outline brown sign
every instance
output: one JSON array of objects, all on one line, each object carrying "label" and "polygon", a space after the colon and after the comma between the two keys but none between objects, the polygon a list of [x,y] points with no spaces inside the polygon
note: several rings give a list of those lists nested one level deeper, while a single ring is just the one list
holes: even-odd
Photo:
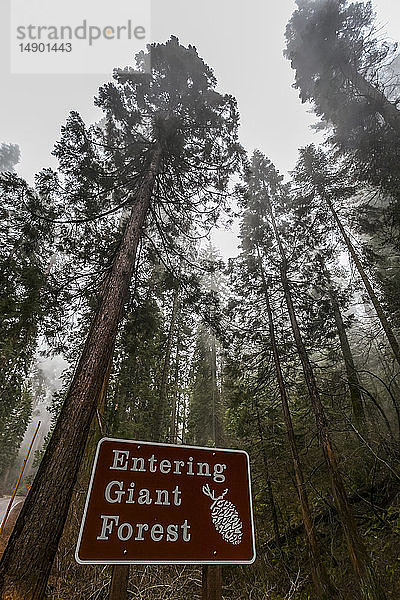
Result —
[{"label": "brown sign", "polygon": [[161,444],[104,438],[98,445],[75,555],[78,562],[84,564],[138,563],[151,564],[173,563],[188,564],[193,563],[246,564],[254,562],[255,555],[250,482],[249,459],[247,453],[240,451]]}]

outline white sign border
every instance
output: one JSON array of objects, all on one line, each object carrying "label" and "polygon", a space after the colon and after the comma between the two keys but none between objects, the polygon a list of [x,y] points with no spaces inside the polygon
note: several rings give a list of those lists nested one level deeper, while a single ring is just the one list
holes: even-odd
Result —
[{"label": "white sign border", "polygon": [[[83,514],[77,543],[75,551],[75,559],[77,563],[84,565],[88,564],[111,565],[118,564],[125,565],[137,564],[160,565],[178,564],[221,565],[227,564],[232,565],[244,565],[253,564],[256,559],[255,536],[253,509],[250,468],[250,459],[248,453],[243,450],[228,449],[204,447],[173,444],[167,444],[145,441],[128,440],[116,438],[104,437],[98,442],[89,485]],[[134,444],[139,445],[147,445],[198,450],[219,451],[226,452],[241,453],[246,455],[247,461],[249,492],[250,513],[253,557],[249,560],[240,560],[236,561],[230,560],[207,560],[203,561],[197,560],[155,560],[151,561],[147,560],[82,560],[79,556],[80,545],[87,514],[87,510],[90,498],[101,444],[108,441]]]}]

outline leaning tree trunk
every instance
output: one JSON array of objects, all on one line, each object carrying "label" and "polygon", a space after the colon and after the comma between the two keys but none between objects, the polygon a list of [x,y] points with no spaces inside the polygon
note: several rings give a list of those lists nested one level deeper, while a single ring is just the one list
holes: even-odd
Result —
[{"label": "leaning tree trunk", "polygon": [[107,281],[107,286],[103,286],[99,306],[96,312],[80,359],[54,431],[32,486],[0,564],[0,600],[40,600],[44,598],[48,578],[65,522],[91,423],[96,411],[96,405],[111,358],[113,348],[134,268],[137,247],[150,205],[155,179],[160,167],[161,151],[158,146],[154,151],[151,163],[145,173],[122,238],[119,249],[113,261]]},{"label": "leaning tree trunk", "polygon": [[368,81],[350,65],[342,65],[344,75],[350,80],[361,95],[371,99],[376,110],[383,118],[388,125],[400,136],[400,112],[395,104],[391,102],[386,98],[385,94]]},{"label": "leaning tree trunk", "polygon": [[355,422],[359,425],[365,423],[365,414],[360,384],[345,326],[339,304],[337,294],[332,282],[330,274],[320,258],[321,268],[327,281],[328,287],[328,292],[331,302],[342,353],[345,365],[350,394],[350,399]]},{"label": "leaning tree trunk", "polygon": [[379,300],[372,286],[360,260],[348,235],[345,230],[335,209],[331,200],[324,194],[322,194],[331,212],[348,250],[352,258],[367,291],[386,336],[398,365],[400,366],[400,348],[391,326],[387,318]]},{"label": "leaning tree trunk", "polygon": [[334,597],[335,591],[323,564],[320,546],[317,539],[312,518],[307,494],[302,466],[296,442],[293,424],[281,364],[276,337],[273,313],[269,296],[268,285],[266,280],[261,256],[258,247],[257,249],[259,266],[262,280],[267,312],[269,334],[280,395],[285,423],[292,457],[298,494],[300,503],[303,521],[311,554],[311,567],[313,583],[317,597],[322,600],[329,600]]},{"label": "leaning tree trunk", "polygon": [[335,321],[337,329],[346,370],[348,384],[350,392],[350,398],[354,420],[359,425],[365,422],[365,415],[360,385],[351,350],[344,323],[343,319],[337,299],[333,290],[329,291],[333,308]]},{"label": "leaning tree trunk", "polygon": [[294,338],[301,363],[313,410],[316,420],[318,435],[328,472],[339,518],[343,529],[356,580],[361,592],[363,600],[386,600],[386,595],[379,583],[373,571],[369,557],[358,530],[354,515],[350,506],[332,442],[325,412],[320,396],[314,373],[299,327],[293,303],[287,271],[287,258],[282,244],[271,204],[269,204],[269,210],[275,237],[281,258],[281,264],[280,271],[282,284]]}]

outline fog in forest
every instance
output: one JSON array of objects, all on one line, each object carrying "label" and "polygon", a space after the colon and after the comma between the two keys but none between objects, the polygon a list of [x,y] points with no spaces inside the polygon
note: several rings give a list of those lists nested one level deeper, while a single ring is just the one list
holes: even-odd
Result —
[{"label": "fog in forest", "polygon": [[[391,1],[301,0],[276,3],[155,0],[125,24],[124,2],[116,6],[114,24],[106,6],[85,16],[78,1],[63,18],[79,23],[81,35],[70,25],[44,25],[49,41],[24,38],[17,57],[13,44],[20,0],[0,8],[6,24],[3,105],[0,127],[0,600],[183,600],[397,600],[400,590],[400,402],[400,74],[398,9]],[[113,74],[102,75],[101,60],[120,60]],[[18,25],[18,42],[30,30]]]}]

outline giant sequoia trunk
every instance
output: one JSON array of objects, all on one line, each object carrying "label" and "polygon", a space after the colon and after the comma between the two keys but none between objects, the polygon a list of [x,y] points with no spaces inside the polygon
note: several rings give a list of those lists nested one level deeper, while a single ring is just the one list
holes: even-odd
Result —
[{"label": "giant sequoia trunk", "polygon": [[311,554],[311,563],[313,583],[317,597],[322,600],[330,600],[334,595],[334,589],[322,561],[321,549],[317,539],[311,514],[302,466],[296,442],[294,430],[285,383],[282,370],[275,330],[273,313],[269,297],[268,285],[265,276],[261,255],[257,247],[259,266],[263,284],[263,288],[267,311],[269,335],[271,344],[275,368],[281,400],[285,424],[292,456],[298,495],[300,503],[303,521]]},{"label": "giant sequoia trunk", "polygon": [[80,359],[53,434],[31,489],[0,564],[0,599],[5,600],[40,600],[44,598],[48,578],[59,540],[62,533],[89,431],[91,422],[95,414],[97,401],[105,379],[125,301],[128,295],[138,244],[150,204],[155,178],[160,168],[161,152],[158,146],[154,151],[151,163],[145,173],[122,238],[119,249],[113,261],[107,281],[102,290],[99,306],[96,312]]},{"label": "giant sequoia trunk", "polygon": [[373,572],[369,557],[357,527],[354,515],[348,501],[347,495],[334,448],[332,443],[325,411],[321,400],[314,373],[299,327],[293,303],[287,271],[287,259],[277,226],[272,207],[269,203],[269,210],[275,237],[278,246],[281,259],[281,280],[294,338],[301,363],[313,410],[315,416],[319,440],[329,474],[332,491],[334,496],[339,518],[343,529],[353,569],[363,600],[385,600],[386,596]]},{"label": "giant sequoia trunk", "polygon": [[349,237],[346,232],[336,211],[331,201],[324,193],[323,196],[331,212],[348,250],[351,256],[368,293],[377,315],[383,328],[395,358],[400,367],[400,348],[391,326],[387,318],[379,300],[372,286],[360,260]]}]

